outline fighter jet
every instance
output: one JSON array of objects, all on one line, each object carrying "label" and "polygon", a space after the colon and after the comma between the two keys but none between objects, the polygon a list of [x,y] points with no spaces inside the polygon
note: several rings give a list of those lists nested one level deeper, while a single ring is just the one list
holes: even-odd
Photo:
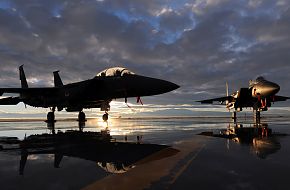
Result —
[{"label": "fighter jet", "polygon": [[164,80],[138,75],[125,68],[117,67],[107,69],[101,72],[91,79],[74,83],[64,85],[57,71],[53,72],[54,76],[54,87],[29,88],[24,71],[23,65],[19,67],[19,71],[21,83],[21,88],[0,88],[0,97],[5,93],[15,93],[20,95],[16,97],[7,97],[0,99],[0,105],[15,105],[22,101],[25,105],[29,105],[34,107],[51,108],[51,110],[47,115],[47,122],[55,122],[55,117],[54,113],[56,109],[60,111],[64,109],[68,112],[79,112],[78,121],[85,121],[85,114],[82,109],[95,108],[99,108],[105,112],[103,119],[108,121],[108,112],[110,109],[110,103],[113,99],[124,98],[127,104],[127,98],[132,97],[137,97],[137,103],[142,103],[140,96],[150,96],[165,93],[179,88],[179,86],[173,83]]},{"label": "fighter jet", "polygon": [[228,90],[228,86],[226,83],[226,96],[217,98],[197,101],[197,102],[213,104],[211,103],[216,102],[220,102],[221,104],[225,103],[227,110],[234,110],[233,115],[233,119],[237,118],[236,117],[236,112],[242,111],[243,108],[252,107],[256,114],[255,116],[258,120],[260,117],[260,111],[267,111],[269,106],[270,108],[272,103],[279,101],[285,101],[290,98],[290,97],[281,96],[275,95],[280,91],[280,86],[277,84],[269,81],[260,76],[255,80],[249,80],[249,88],[242,88],[231,95],[229,95]]}]

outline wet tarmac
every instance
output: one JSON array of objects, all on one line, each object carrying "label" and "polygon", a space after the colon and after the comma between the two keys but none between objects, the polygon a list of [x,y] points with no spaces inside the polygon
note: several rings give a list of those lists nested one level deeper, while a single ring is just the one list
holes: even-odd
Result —
[{"label": "wet tarmac", "polygon": [[108,123],[104,123],[99,119],[90,119],[84,124],[79,125],[77,121],[71,120],[60,120],[54,124],[48,124],[40,120],[0,120],[0,189],[138,189],[289,189],[290,183],[288,179],[290,175],[290,119],[283,117],[262,118],[261,123],[256,124],[249,118],[233,123],[230,118],[204,117],[194,118],[163,118],[129,119],[111,119]]}]

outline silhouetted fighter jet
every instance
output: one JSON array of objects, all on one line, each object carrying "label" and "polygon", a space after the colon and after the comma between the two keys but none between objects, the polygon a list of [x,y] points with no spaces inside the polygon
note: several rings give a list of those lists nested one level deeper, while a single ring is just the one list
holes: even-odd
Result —
[{"label": "silhouetted fighter jet", "polygon": [[56,109],[60,111],[64,109],[69,112],[79,112],[79,121],[85,121],[85,115],[82,109],[93,108],[99,108],[103,111],[106,111],[102,118],[106,121],[108,118],[108,111],[111,109],[109,104],[113,99],[124,98],[126,103],[128,97],[137,97],[137,103],[142,103],[140,97],[143,96],[150,96],[165,93],[179,88],[179,86],[173,83],[163,80],[148,77],[135,74],[125,68],[116,67],[107,69],[101,72],[92,79],[74,83],[63,85],[62,81],[57,71],[53,72],[54,76],[54,87],[33,88],[29,88],[26,79],[23,67],[23,65],[19,67],[21,84],[21,88],[0,88],[0,93],[1,97],[5,93],[14,93],[21,94],[17,97],[8,97],[0,99],[0,105],[15,105],[20,102],[35,107],[51,108],[51,112],[47,113],[47,121],[50,122],[54,121],[55,117],[54,113]]},{"label": "silhouetted fighter jet", "polygon": [[231,110],[232,109],[234,110],[233,114],[233,118],[236,118],[236,112],[241,111],[245,107],[252,107],[255,112],[256,110],[256,118],[259,119],[261,111],[267,111],[269,106],[271,106],[271,102],[286,101],[289,97],[280,96],[276,95],[280,90],[280,86],[277,84],[266,80],[261,76],[254,80],[249,80],[249,88],[242,88],[231,95],[229,95],[228,90],[228,85],[226,84],[227,87],[226,96],[217,98],[197,101],[197,102],[213,104],[211,103],[215,102],[219,102],[226,105],[227,109]]},{"label": "silhouetted fighter jet", "polygon": [[[98,166],[110,173],[124,173],[136,166],[134,165],[148,163],[157,160],[172,156],[178,153],[179,151],[166,145],[151,144],[130,142],[110,142],[111,137],[112,138],[108,131],[96,132],[66,131],[68,132],[59,132],[56,134],[44,134],[32,135],[21,141],[19,145],[21,153],[21,157],[19,171],[19,175],[24,175],[25,166],[29,155],[54,154],[54,167],[58,169],[64,156],[69,157],[79,158],[84,160],[97,162]],[[7,143],[9,143],[9,139],[7,139]],[[14,151],[10,149],[10,151]]]}]

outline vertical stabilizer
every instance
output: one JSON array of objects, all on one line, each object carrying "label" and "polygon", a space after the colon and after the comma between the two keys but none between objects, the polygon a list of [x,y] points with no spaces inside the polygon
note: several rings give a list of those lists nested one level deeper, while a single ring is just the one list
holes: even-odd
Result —
[{"label": "vertical stabilizer", "polygon": [[19,72],[21,83],[21,88],[28,88],[28,85],[25,74],[23,67],[23,66],[22,64],[19,68]]},{"label": "vertical stabilizer", "polygon": [[229,93],[228,82],[226,82],[226,96],[229,96]]},{"label": "vertical stabilizer", "polygon": [[[226,95],[228,98],[229,94],[228,81],[227,83],[226,81]],[[225,104],[226,102],[226,106],[228,109],[229,111],[229,100],[226,100]]]},{"label": "vertical stabilizer", "polygon": [[59,75],[59,71],[55,71],[53,72],[54,78],[54,83],[55,87],[62,87],[63,85],[63,83]]}]

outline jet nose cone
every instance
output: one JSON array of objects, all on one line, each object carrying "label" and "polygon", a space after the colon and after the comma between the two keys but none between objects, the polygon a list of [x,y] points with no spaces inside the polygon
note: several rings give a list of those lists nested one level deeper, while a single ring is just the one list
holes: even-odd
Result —
[{"label": "jet nose cone", "polygon": [[265,85],[264,89],[263,89],[265,93],[265,95],[273,95],[279,92],[280,88],[280,86],[278,84],[274,83],[267,83],[269,84]]},{"label": "jet nose cone", "polygon": [[180,86],[174,83],[166,81],[168,83],[167,88],[168,91],[167,92],[175,90],[179,88]]},{"label": "jet nose cone", "polygon": [[280,88],[280,86],[279,85],[274,83],[272,87],[272,89],[274,93],[275,94],[279,92]]},{"label": "jet nose cone", "polygon": [[167,81],[158,79],[152,82],[154,82],[154,88],[153,85],[151,86],[153,87],[152,90],[154,89],[155,93],[158,94],[166,93],[174,90],[180,87],[180,86],[174,83]]},{"label": "jet nose cone", "polygon": [[142,96],[146,96],[157,95],[169,92],[179,88],[179,85],[176,84],[165,80],[154,78],[137,75],[134,75],[130,80],[126,80],[127,84],[126,83],[127,88],[126,93],[127,97]]}]

